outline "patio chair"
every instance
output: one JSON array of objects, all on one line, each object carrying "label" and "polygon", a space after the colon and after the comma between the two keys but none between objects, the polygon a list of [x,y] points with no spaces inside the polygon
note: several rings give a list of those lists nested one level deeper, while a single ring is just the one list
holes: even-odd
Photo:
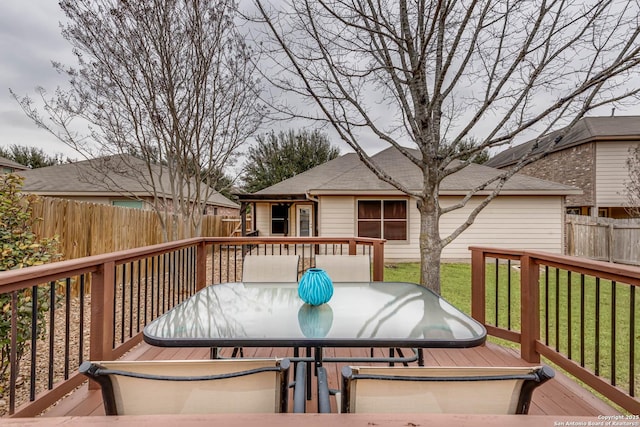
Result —
[{"label": "patio chair", "polygon": [[[233,360],[180,360],[158,361],[117,361],[83,362],[79,369],[81,373],[96,381],[101,387],[106,415],[192,414],[197,413],[279,413],[288,411],[289,359],[239,359]],[[302,372],[293,384],[297,387],[305,388],[305,376]],[[294,402],[294,410],[299,408]]]},{"label": "patio chair", "polygon": [[246,255],[243,260],[243,267],[242,280],[244,283],[267,282],[294,283],[298,281],[298,277],[299,255]]},{"label": "patio chair", "polygon": [[[333,282],[371,282],[371,268],[369,255],[316,255],[315,259],[317,268],[320,268],[326,271]],[[401,359],[405,357],[401,348],[389,348],[389,358],[394,359],[394,353],[397,352]],[[374,349],[370,349],[370,356],[374,358]],[[391,367],[394,362],[390,362]]]},{"label": "patio chair", "polygon": [[[526,367],[353,367],[345,366],[342,371],[342,395],[337,397],[339,410],[346,413],[468,413],[505,414],[527,414],[534,389],[554,377],[554,372],[549,366]],[[329,390],[324,388],[318,392],[328,397]]]},{"label": "patio chair", "polygon": [[[242,279],[243,283],[275,282],[286,283],[296,283],[298,280],[299,255],[246,255],[243,260],[243,268]],[[244,356],[243,349],[240,347],[233,348],[232,357]],[[215,358],[214,353],[220,349],[212,349],[212,358]]]},{"label": "patio chair", "polygon": [[371,268],[369,256],[365,255],[315,255],[315,261],[316,267],[325,270],[333,282],[367,282],[371,281]]}]

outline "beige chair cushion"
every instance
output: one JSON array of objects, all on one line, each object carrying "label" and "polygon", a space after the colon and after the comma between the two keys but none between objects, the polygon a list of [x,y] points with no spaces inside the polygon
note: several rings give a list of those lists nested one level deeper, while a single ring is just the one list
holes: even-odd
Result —
[{"label": "beige chair cushion", "polygon": [[316,267],[325,270],[333,282],[369,282],[371,279],[371,269],[369,256],[364,255],[316,255],[315,259],[316,263]]},{"label": "beige chair cushion", "polygon": [[[466,413],[515,414],[520,394],[524,380],[511,379],[505,380],[469,381],[414,381],[367,379],[350,380],[350,411],[360,413]],[[485,367],[451,367],[352,367],[354,374],[435,377],[461,377],[519,375],[531,374],[538,367],[507,367],[503,368]]]},{"label": "beige chair cushion", "polygon": [[[268,413],[279,412],[280,393],[279,372],[269,371],[235,378],[204,381],[168,381],[132,378],[119,375],[111,375],[118,414],[136,415],[151,414],[236,413]],[[275,366],[279,363],[276,359],[262,360],[246,360],[169,361],[101,361],[96,363],[109,369],[157,375],[180,376],[214,375],[242,371],[269,366]]]},{"label": "beige chair cushion", "polygon": [[242,279],[243,283],[260,282],[294,283],[298,281],[298,275],[299,255],[248,255],[244,257],[243,266],[243,274]]}]

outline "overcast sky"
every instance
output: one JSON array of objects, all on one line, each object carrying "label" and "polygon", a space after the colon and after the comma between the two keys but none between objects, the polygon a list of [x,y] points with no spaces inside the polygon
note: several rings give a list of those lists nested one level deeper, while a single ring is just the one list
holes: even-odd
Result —
[{"label": "overcast sky", "polygon": [[[23,112],[16,101],[10,96],[9,87],[21,96],[27,95],[36,97],[35,87],[41,86],[51,93],[60,85],[64,85],[65,79],[58,75],[51,65],[52,60],[74,65],[75,60],[70,47],[60,34],[59,22],[65,18],[56,0],[0,0],[0,147],[15,144],[42,147],[47,154],[61,154],[78,159],[77,154],[43,130],[38,128]],[[623,111],[616,111],[616,115],[640,114],[640,108]],[[368,151],[374,152],[383,147],[372,140]],[[610,107],[597,112],[602,115],[610,115]],[[340,144],[343,151],[349,151],[345,145]]]},{"label": "overcast sky", "polygon": [[10,96],[9,87],[20,95],[36,96],[35,88],[40,85],[52,93],[58,85],[64,84],[65,80],[58,75],[51,65],[52,60],[71,63],[74,59],[69,46],[60,34],[59,22],[65,17],[59,8],[57,0],[0,0],[0,145],[5,146],[13,144],[42,147],[49,154],[60,153],[77,157],[72,151],[45,131],[38,128],[23,112],[16,101]]}]

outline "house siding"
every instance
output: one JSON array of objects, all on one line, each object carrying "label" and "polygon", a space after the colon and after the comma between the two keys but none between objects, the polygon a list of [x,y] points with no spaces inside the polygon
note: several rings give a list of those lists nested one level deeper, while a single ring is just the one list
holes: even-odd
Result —
[{"label": "house siding", "polygon": [[594,206],[596,201],[595,190],[596,186],[595,177],[595,158],[596,148],[595,143],[586,143],[560,151],[551,153],[539,160],[524,167],[520,173],[538,178],[573,186],[579,188],[583,191],[583,195],[567,195],[566,206]]},{"label": "house siding", "polygon": [[[563,250],[563,224],[564,218],[562,197],[556,196],[538,196],[534,197],[518,196],[500,196],[494,200],[481,212],[472,225],[455,240],[443,250],[443,259],[470,258],[468,247],[472,245],[478,245],[527,250],[538,250],[561,254]],[[442,217],[440,227],[442,235],[449,234],[466,219],[470,211],[480,203],[481,198],[473,198],[465,208],[450,213]],[[446,206],[456,201],[450,197],[441,197],[441,203]]]},{"label": "house siding", "polygon": [[318,219],[318,232],[320,236],[339,237],[349,237],[356,235],[355,220],[355,215],[356,209],[355,204],[356,198],[352,196],[346,196],[342,197],[334,196],[323,196],[319,198]]},{"label": "house siding", "polygon": [[[534,197],[518,196],[501,196],[490,203],[480,214],[473,225],[443,250],[442,259],[470,259],[469,245],[484,245],[518,249],[530,249],[561,253],[563,245],[563,221],[562,196],[538,196]],[[320,198],[319,219],[319,236],[338,237],[355,235],[355,196],[326,196]],[[409,202],[409,239],[405,242],[386,242],[385,247],[385,259],[390,262],[415,261],[419,260],[419,242],[420,216],[415,203]],[[473,198],[465,208],[449,213],[441,218],[441,235],[449,234],[466,219],[470,211],[480,202],[481,198]],[[440,201],[445,206],[454,203],[458,198],[443,196]]]},{"label": "house siding", "polygon": [[629,149],[636,146],[638,143],[622,142],[602,142],[597,145],[596,150],[596,198],[598,207],[607,206],[621,207],[626,205],[626,199],[624,193],[625,183],[629,178],[626,162],[629,156]]},{"label": "house siding", "polygon": [[269,236],[271,228],[270,225],[270,203],[256,203],[255,216],[255,226],[261,236]]}]

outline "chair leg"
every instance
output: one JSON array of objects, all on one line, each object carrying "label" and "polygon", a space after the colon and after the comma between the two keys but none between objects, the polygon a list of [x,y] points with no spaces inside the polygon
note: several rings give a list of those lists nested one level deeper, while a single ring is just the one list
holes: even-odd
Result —
[{"label": "chair leg", "polygon": [[307,367],[305,363],[298,363],[295,369],[294,394],[294,413],[306,413],[306,402],[307,400],[305,395],[307,386],[306,375],[306,369]]},{"label": "chair leg", "polygon": [[[306,362],[307,364],[306,373],[307,379],[306,383],[307,395],[307,400],[311,400],[312,390],[312,386],[311,382],[314,369],[313,370],[314,366],[312,362]],[[311,357],[312,352],[311,347],[306,347],[306,357]]]},{"label": "chair leg", "polygon": [[327,374],[326,370],[322,365],[317,368],[317,375],[318,397],[318,413],[330,413],[331,411],[329,396],[330,398],[330,392],[328,384]]},{"label": "chair leg", "polygon": [[234,358],[239,356],[240,357],[244,357],[243,348],[244,347],[235,347],[233,350],[231,357]]}]

